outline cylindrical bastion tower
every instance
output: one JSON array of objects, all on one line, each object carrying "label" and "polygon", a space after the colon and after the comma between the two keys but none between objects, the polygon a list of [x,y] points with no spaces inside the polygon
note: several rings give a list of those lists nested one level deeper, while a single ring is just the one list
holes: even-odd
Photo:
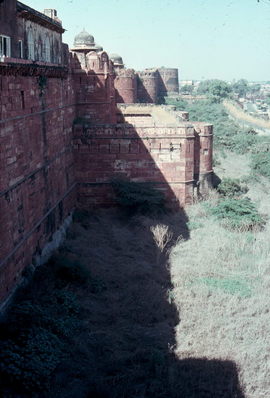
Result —
[{"label": "cylindrical bastion tower", "polygon": [[161,67],[163,68],[158,68],[159,80],[159,89],[158,89],[160,97],[169,96],[173,94],[178,94],[179,92],[178,68],[167,68]]},{"label": "cylindrical bastion tower", "polygon": [[138,72],[138,102],[145,103],[155,103],[155,105],[158,101],[158,73],[156,69],[145,69],[144,71],[140,72]]}]

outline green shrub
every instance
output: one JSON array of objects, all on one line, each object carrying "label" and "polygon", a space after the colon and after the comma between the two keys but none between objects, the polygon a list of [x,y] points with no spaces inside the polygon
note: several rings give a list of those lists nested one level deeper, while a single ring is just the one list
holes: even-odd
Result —
[{"label": "green shrub", "polygon": [[214,290],[218,289],[223,291],[228,294],[234,295],[238,295],[242,297],[250,297],[250,296],[252,292],[250,287],[248,283],[244,280],[239,279],[235,278],[231,278],[227,277],[228,278],[214,277],[201,277],[203,278],[198,278],[194,283],[203,284]]},{"label": "green shrub", "polygon": [[[23,288],[16,298],[0,325],[0,390],[15,391],[21,394],[31,394],[39,390],[45,390],[49,387],[52,375],[54,371],[62,361],[71,355],[70,338],[83,326],[80,318],[82,310],[75,294],[68,289],[66,284],[60,288],[55,273],[59,272],[60,268],[55,271],[53,261],[37,269],[32,280],[28,286]],[[75,275],[69,270],[63,277],[78,280],[77,269]]]},{"label": "green shrub", "polygon": [[198,93],[207,95],[207,96],[211,102],[215,103],[219,103],[220,102],[225,98],[229,97],[232,90],[231,85],[226,82],[225,81],[216,79],[211,79],[213,80],[207,80],[201,81],[198,87]]},{"label": "green shrub", "polygon": [[261,153],[253,154],[251,162],[251,167],[254,173],[259,174],[265,177],[270,177],[270,152],[263,152]]},{"label": "green shrub", "polygon": [[165,97],[165,103],[166,105],[170,105],[175,106],[177,110],[183,111],[187,109],[188,105],[188,103],[184,100],[181,98],[179,98]]},{"label": "green shrub", "polygon": [[63,343],[52,333],[44,329],[30,328],[28,332],[20,333],[20,337],[16,342],[12,339],[6,341],[0,344],[0,374],[6,384],[11,384],[15,389],[30,391],[43,389],[48,387],[49,380],[51,375],[64,356]]},{"label": "green shrub", "polygon": [[231,197],[238,197],[246,193],[248,190],[247,186],[241,183],[239,179],[224,178],[219,185],[218,184],[217,190],[222,196]]},{"label": "green shrub", "polygon": [[90,271],[82,264],[78,261],[66,255],[60,254],[54,256],[50,259],[50,263],[52,264],[54,272],[57,278],[63,281],[73,283],[78,283],[83,284],[88,282],[90,278]]},{"label": "green shrub", "polygon": [[195,221],[188,221],[187,224],[188,229],[191,230],[195,230],[203,227],[203,224],[199,222]]},{"label": "green shrub", "polygon": [[214,155],[213,158],[213,162],[212,163],[213,167],[217,167],[221,165],[221,163],[219,159]]},{"label": "green shrub", "polygon": [[210,209],[210,213],[217,217],[217,219],[222,220],[224,226],[234,229],[251,230],[257,227],[262,227],[265,223],[262,217],[258,212],[254,204],[248,198],[240,199],[228,198],[219,201],[217,205]]},{"label": "green shrub", "polygon": [[88,227],[88,220],[89,212],[86,210],[80,209],[76,209],[73,214],[73,222],[81,224],[86,230]]},{"label": "green shrub", "polygon": [[237,134],[236,134],[232,137],[232,141],[231,145],[233,151],[240,154],[244,154],[249,152],[253,152],[260,141],[260,137],[256,134],[254,134],[253,130],[246,130],[240,129]]},{"label": "green shrub", "polygon": [[223,105],[219,103],[214,103],[207,101],[197,101],[191,104],[185,105],[185,110],[189,112],[189,119],[192,121],[202,121],[213,124],[214,130],[214,142],[215,148],[223,149],[227,149],[241,154],[257,152],[257,148],[261,146],[265,139],[264,137],[260,137],[253,129],[247,129],[243,128],[236,122],[230,118]]},{"label": "green shrub", "polygon": [[163,193],[158,190],[154,188],[148,183],[140,183],[132,182],[121,180],[114,180],[112,184],[116,197],[117,203],[127,210],[132,213],[139,213],[147,215],[152,214],[165,212],[165,199]]}]

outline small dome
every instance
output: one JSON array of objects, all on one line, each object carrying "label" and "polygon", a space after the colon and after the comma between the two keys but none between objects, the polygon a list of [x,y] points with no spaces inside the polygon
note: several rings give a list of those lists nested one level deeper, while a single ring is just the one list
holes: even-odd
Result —
[{"label": "small dome", "polygon": [[115,66],[123,66],[124,64],[123,65],[123,60],[121,56],[117,54],[111,54],[110,56],[110,60],[112,61]]},{"label": "small dome", "polygon": [[85,47],[83,48],[91,47],[95,46],[94,37],[87,32],[86,33],[85,29],[77,35],[75,36],[74,43],[74,47]]},{"label": "small dome", "polygon": [[96,51],[99,52],[103,51],[103,47],[101,45],[97,44],[95,46]]}]

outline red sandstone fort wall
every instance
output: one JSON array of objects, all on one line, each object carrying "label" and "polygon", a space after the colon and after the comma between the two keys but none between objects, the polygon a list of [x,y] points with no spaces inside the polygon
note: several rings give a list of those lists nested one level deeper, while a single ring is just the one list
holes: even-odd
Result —
[{"label": "red sandstone fort wall", "polygon": [[159,81],[158,86],[159,96],[162,97],[167,96],[171,94],[178,94],[179,92],[178,68],[160,68],[158,69]]},{"label": "red sandstone fort wall", "polygon": [[123,70],[120,70],[115,79],[114,84],[116,92],[116,102],[119,103],[125,103],[129,104],[138,102],[137,101],[137,76],[133,70],[125,69],[121,69]]},{"label": "red sandstone fort wall", "polygon": [[[76,107],[76,115],[78,119],[83,118],[92,123],[115,123],[116,121],[115,91],[114,84],[114,71],[108,69],[109,61],[106,53],[101,54],[100,58],[97,54],[91,53],[86,66],[83,69],[76,54],[72,54],[72,74],[74,84]],[[102,62],[102,57],[104,57],[104,62]]]},{"label": "red sandstone fort wall", "polygon": [[11,55],[13,56],[17,56],[18,50],[18,40],[17,42],[18,36],[17,38],[18,33],[16,13],[17,13],[17,0],[8,0],[10,1],[5,1],[0,3],[0,32],[1,34],[6,36],[13,37],[14,39],[11,43]]},{"label": "red sandstone fort wall", "polygon": [[[178,77],[176,69],[162,69],[161,76],[157,69],[149,69],[135,74],[133,70],[120,69],[116,73],[106,52],[78,49],[69,54],[68,47],[61,43],[62,26],[19,2],[12,0],[0,4],[0,33],[11,37],[11,57],[2,59],[0,63],[0,287],[0,303],[6,299],[21,279],[23,269],[45,252],[47,243],[55,238],[55,233],[75,206],[86,208],[103,205],[107,206],[116,204],[110,182],[117,177],[124,177],[132,181],[148,182],[164,192],[170,205],[177,208],[192,202],[196,183],[207,191],[212,171],[212,126],[200,123],[188,124],[180,121],[188,116],[178,111],[174,124],[161,126],[148,109],[137,114],[129,114],[116,108],[116,102],[132,103],[136,102],[157,103],[162,93],[176,91]],[[23,51],[19,51],[19,44],[23,44]]]},{"label": "red sandstone fort wall", "polygon": [[40,65],[29,65],[26,60],[26,64],[20,63],[0,64],[0,85],[1,89],[0,106],[0,133],[1,141],[0,164],[0,265],[0,302],[9,295],[13,288],[20,279],[23,268],[27,265],[31,264],[34,256],[39,254],[59,226],[75,205],[75,186],[74,163],[71,145],[72,125],[75,115],[74,100],[72,82],[63,68],[47,67]]},{"label": "red sandstone fort wall", "polygon": [[[163,190],[172,208],[192,202],[193,194],[194,154],[194,146],[195,138],[193,128],[177,127],[160,128],[156,127],[136,127],[120,124],[116,126],[84,127],[80,125],[75,126],[73,144],[74,148],[76,176],[78,183],[78,206],[90,208],[99,205],[111,205],[115,203],[110,184],[115,177],[125,177],[132,181],[153,183],[159,189]],[[144,119],[141,124],[146,124]]]},{"label": "red sandstone fort wall", "polygon": [[156,70],[154,71],[146,71],[148,70],[141,72],[138,73],[137,84],[137,94],[138,102],[145,103],[154,103],[154,104],[158,103],[158,90],[159,78]]}]

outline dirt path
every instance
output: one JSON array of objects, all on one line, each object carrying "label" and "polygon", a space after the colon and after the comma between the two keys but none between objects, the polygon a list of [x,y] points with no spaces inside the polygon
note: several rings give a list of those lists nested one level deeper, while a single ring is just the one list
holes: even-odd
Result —
[{"label": "dirt path", "polygon": [[270,135],[270,121],[268,121],[256,118],[246,113],[239,107],[230,101],[225,100],[224,99],[223,104],[225,108],[229,113],[238,123],[243,125],[243,127],[247,127],[256,129],[257,132],[258,130],[259,135],[266,135],[264,136]]}]

